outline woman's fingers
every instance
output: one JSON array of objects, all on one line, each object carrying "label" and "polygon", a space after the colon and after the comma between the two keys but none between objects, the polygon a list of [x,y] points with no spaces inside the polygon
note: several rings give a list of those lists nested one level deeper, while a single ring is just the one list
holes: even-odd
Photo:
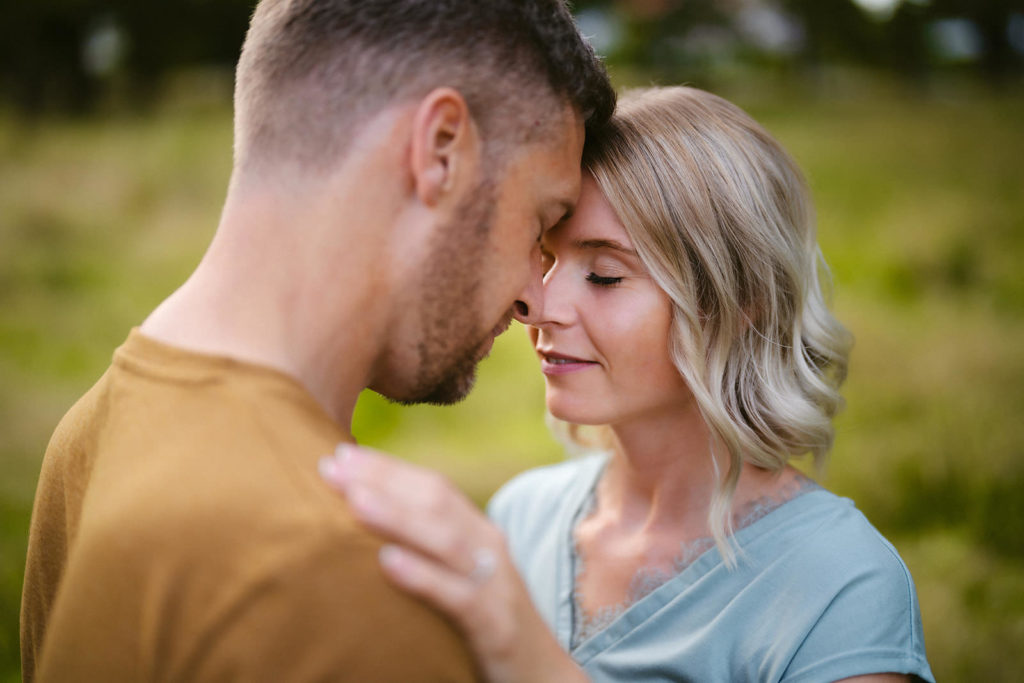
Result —
[{"label": "woman's fingers", "polygon": [[459,491],[438,474],[384,455],[360,449],[341,458],[327,458],[321,465],[322,476],[344,493],[357,517],[374,530],[443,562],[462,573],[473,571],[475,564],[472,554],[475,548],[501,546],[503,542],[484,515]]},{"label": "woman's fingers", "polygon": [[432,470],[414,465],[371,449],[341,444],[333,457],[328,457],[330,466],[326,468],[329,480],[347,490],[355,487],[372,489],[388,500],[402,501],[411,508],[429,514],[439,514],[448,513],[453,505],[474,506],[443,476]]},{"label": "woman's fingers", "polygon": [[457,573],[447,566],[403,547],[387,545],[380,550],[380,562],[385,574],[398,586],[408,592],[433,604],[447,613],[465,627],[475,620],[467,617],[471,606],[479,589],[479,583],[467,576]]},{"label": "woman's fingers", "polygon": [[463,573],[469,573],[474,567],[473,552],[475,548],[493,543],[486,519],[476,510],[454,505],[450,513],[434,515],[402,500],[388,497],[386,493],[371,488],[354,485],[344,490],[353,511],[362,522],[375,531],[446,563],[454,569]]},{"label": "woman's fingers", "polygon": [[494,683],[545,683],[549,681],[560,683],[584,683],[589,679],[561,648],[534,607],[525,588],[507,557],[499,554],[493,576],[473,577],[453,572],[449,567],[408,549],[391,545],[382,547],[380,559],[384,573],[397,587],[432,604],[453,619],[469,640],[483,669],[485,679]]},{"label": "woman's fingers", "polygon": [[330,482],[346,487],[352,485],[368,486],[387,494],[391,497],[409,500],[418,508],[425,509],[438,502],[448,501],[447,490],[452,488],[445,478],[432,470],[414,465],[369,448],[340,444],[333,456],[327,456],[325,463]]},{"label": "woman's fingers", "polygon": [[587,680],[585,675],[559,646],[533,605],[506,549],[504,535],[459,491],[439,474],[364,448],[339,447],[342,457],[328,456],[321,461],[322,476],[346,496],[356,517],[371,528],[396,542],[383,547],[379,558],[384,573],[397,587],[424,600],[446,613],[461,627],[477,655],[487,680],[502,683]]}]

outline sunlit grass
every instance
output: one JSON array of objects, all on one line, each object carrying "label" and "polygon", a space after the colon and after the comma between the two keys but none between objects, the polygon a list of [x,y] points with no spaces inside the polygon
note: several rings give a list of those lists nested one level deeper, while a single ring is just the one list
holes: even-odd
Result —
[{"label": "sunlit grass", "polygon": [[[834,272],[836,310],[857,336],[844,413],[825,483],[857,503],[903,553],[918,583],[930,658],[939,680],[1019,680],[1024,674],[1013,645],[1024,641],[1024,424],[1024,280],[1018,270],[1024,259],[1024,99],[913,99],[891,95],[855,98],[755,97],[746,102],[738,96],[789,148],[805,170],[816,197],[823,248]],[[17,680],[17,617],[27,521],[41,454],[51,431],[68,406],[98,377],[131,326],[180,283],[197,261],[216,224],[230,165],[230,114],[225,110],[77,123],[41,122],[30,131],[0,119],[0,463],[0,680]],[[543,422],[543,385],[522,330],[517,326],[498,342],[471,398],[456,408],[400,408],[369,394],[358,405],[354,431],[361,441],[443,469],[481,503],[514,472],[561,457],[561,448],[548,434]]]}]

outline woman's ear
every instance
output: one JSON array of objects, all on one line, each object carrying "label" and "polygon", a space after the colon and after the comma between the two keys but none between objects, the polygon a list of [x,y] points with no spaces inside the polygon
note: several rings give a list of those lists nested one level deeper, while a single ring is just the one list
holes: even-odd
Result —
[{"label": "woman's ear", "polygon": [[459,92],[451,88],[444,87],[433,90],[422,99],[417,107],[413,118],[411,135],[410,166],[415,192],[421,202],[430,207],[438,205],[457,186],[460,176],[475,165],[472,161],[479,153],[479,136],[465,100]]}]

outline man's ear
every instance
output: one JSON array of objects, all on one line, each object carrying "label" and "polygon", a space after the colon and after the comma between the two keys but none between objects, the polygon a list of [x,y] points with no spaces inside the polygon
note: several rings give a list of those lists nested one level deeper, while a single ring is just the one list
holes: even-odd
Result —
[{"label": "man's ear", "polygon": [[427,206],[436,206],[456,184],[461,174],[468,172],[473,166],[473,160],[479,152],[479,135],[470,115],[467,104],[459,92],[451,88],[445,87],[433,90],[420,101],[413,118],[410,155],[410,168],[415,191],[419,199]]}]

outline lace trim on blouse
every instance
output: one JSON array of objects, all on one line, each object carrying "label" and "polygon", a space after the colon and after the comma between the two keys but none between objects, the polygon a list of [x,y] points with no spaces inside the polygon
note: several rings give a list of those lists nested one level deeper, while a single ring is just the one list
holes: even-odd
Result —
[{"label": "lace trim on blouse", "polygon": [[[592,614],[584,610],[578,591],[579,582],[585,568],[585,562],[576,539],[575,528],[595,511],[597,499],[595,483],[581,507],[574,525],[571,558],[574,576],[572,594],[573,611],[571,645],[573,649],[612,624],[630,607],[681,573],[715,545],[714,538],[705,537],[681,543],[680,552],[673,561],[671,569],[660,567],[641,567],[631,579],[626,598],[622,603],[602,607]],[[802,475],[776,495],[767,495],[747,503],[734,514],[734,532],[749,526],[784,504],[808,492],[820,489],[819,485],[809,478]]]}]

